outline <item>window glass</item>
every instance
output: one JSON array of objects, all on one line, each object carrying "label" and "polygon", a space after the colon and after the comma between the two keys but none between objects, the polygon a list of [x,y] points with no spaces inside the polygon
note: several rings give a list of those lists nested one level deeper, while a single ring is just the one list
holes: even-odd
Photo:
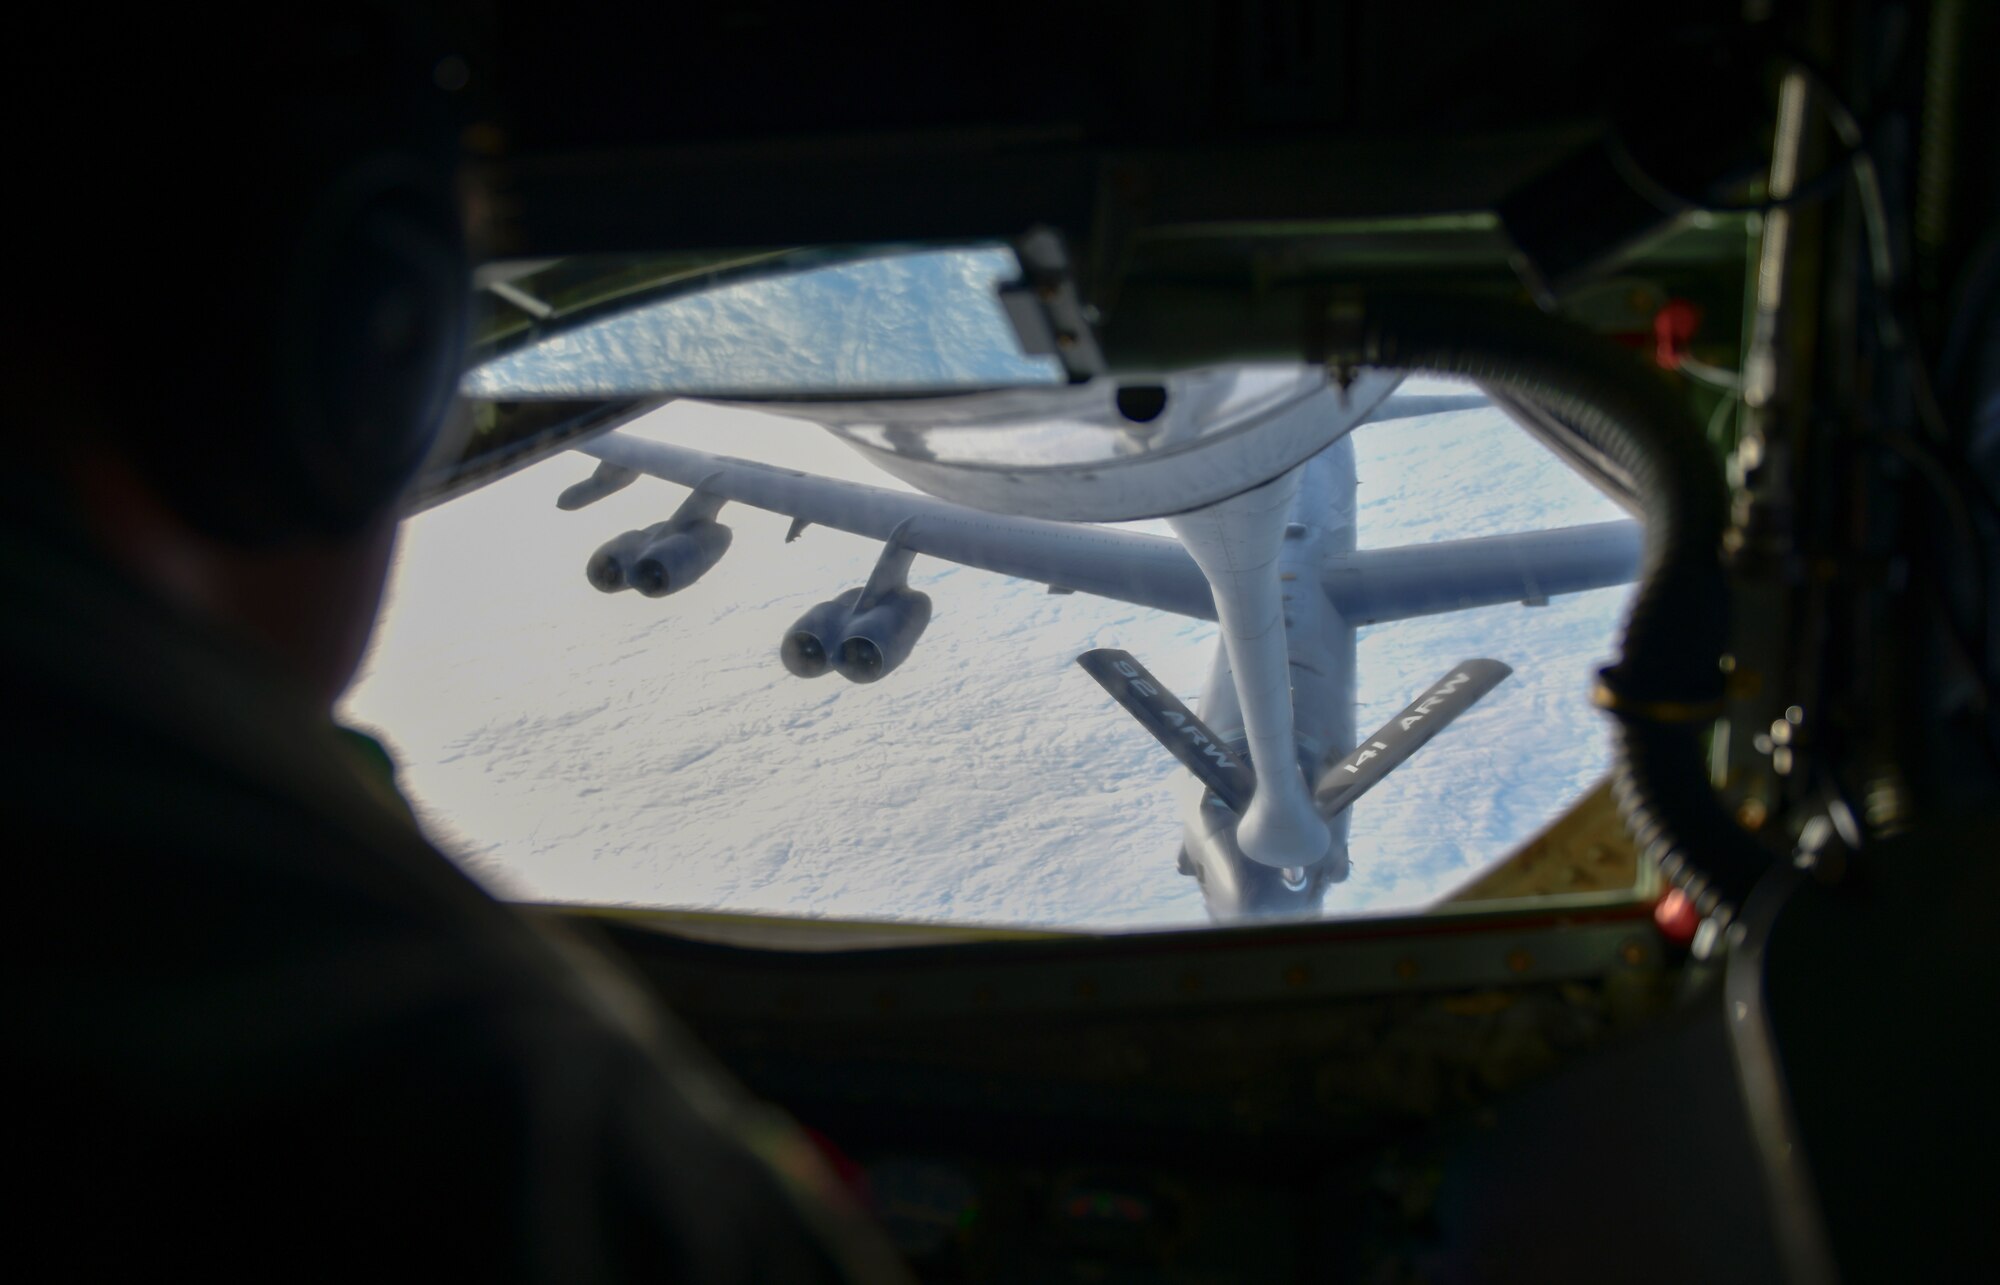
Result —
[{"label": "window glass", "polygon": [[[868,580],[881,543],[814,525],[788,543],[789,518],[732,502],[718,514],[734,538],[714,570],[668,598],[598,593],[585,579],[584,564],[609,537],[666,519],[688,491],[648,477],[576,513],[556,509],[556,494],[591,473],[596,461],[570,452],[412,518],[404,529],[382,627],[343,715],[383,734],[424,824],[447,849],[504,896],[568,902],[711,908],[776,914],[1105,928],[1207,923],[1203,891],[1177,858],[1204,810],[1199,784],[1073,661],[1090,647],[1124,648],[1200,714],[1217,644],[1213,623],[917,556],[908,585],[930,597],[934,614],[903,664],[876,683],[793,677],[778,658],[786,631],[810,608]],[[1336,917],[1427,905],[1503,856],[1601,778],[1609,760],[1605,725],[1586,697],[1595,667],[1608,659],[1628,588],[1620,586],[1358,627],[1351,727],[1365,736],[1465,658],[1493,657],[1514,673],[1352,807],[1349,878],[1325,891],[1324,913]],[[1618,520],[1624,516],[1493,406],[1367,424],[1352,435],[1356,540],[1363,552]],[[681,401],[623,432],[907,493],[823,428],[753,410]],[[1440,381],[1410,380],[1409,394],[1469,392]],[[1165,522],[1124,528],[1165,536]]]},{"label": "window glass", "polygon": [[[926,391],[1062,382],[1063,372],[1055,358],[1025,355],[1002,309],[996,287],[1021,275],[1015,252],[1003,246],[892,253],[800,271],[774,270],[709,286],[674,280],[666,297],[650,302],[637,300],[577,326],[550,324],[551,333],[475,366],[461,382],[467,395],[486,398],[612,398],[674,394],[747,396],[806,393]],[[551,305],[536,295],[537,277],[531,275],[489,284],[490,304],[538,313]],[[567,262],[545,271],[571,270]]]}]

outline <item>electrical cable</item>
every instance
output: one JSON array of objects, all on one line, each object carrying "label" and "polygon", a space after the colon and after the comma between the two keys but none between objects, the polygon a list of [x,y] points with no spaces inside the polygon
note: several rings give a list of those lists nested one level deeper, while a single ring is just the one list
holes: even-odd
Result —
[{"label": "electrical cable", "polygon": [[1718,400],[1715,410],[1711,412],[1706,428],[1706,437],[1711,443],[1719,441],[1724,419],[1737,406],[1740,398],[1732,396],[1726,396]]},{"label": "electrical cable", "polygon": [[1836,193],[1845,182],[1852,154],[1844,153],[1828,163],[1824,169],[1796,186],[1787,195],[1740,202],[1719,201],[1713,198],[1691,196],[1668,185],[1651,172],[1624,146],[1614,146],[1611,151],[1613,163],[1629,184],[1664,214],[1677,216],[1691,212],[1710,214],[1758,214],[1808,205],[1826,199]]},{"label": "electrical cable", "polygon": [[[1685,208],[1717,213],[1763,213],[1826,198],[1851,174],[1862,218],[1870,282],[1878,296],[1875,321],[1877,336],[1885,351],[1905,368],[1917,417],[1932,445],[1926,447],[1881,433],[1871,439],[1904,458],[1943,501],[1962,546],[1974,561],[1977,621],[1969,638],[1954,606],[1945,603],[1944,617],[1953,642],[1971,669],[1982,707],[1989,707],[1994,681],[1987,641],[1990,635],[1990,573],[1985,545],[1968,509],[1975,505],[2000,525],[2000,508],[1974,469],[1952,470],[1937,458],[1952,437],[1912,325],[1901,314],[1900,272],[1896,263],[1889,210],[1879,171],[1868,145],[1866,127],[1833,86],[1830,79],[1812,60],[1788,53],[1785,64],[1805,79],[1843,150],[1825,169],[1784,197],[1738,204],[1698,200],[1665,186],[1626,152],[1627,174],[1637,188],[1658,206],[1661,195]],[[1722,388],[1729,373],[1684,361],[1681,366],[1689,376]]]},{"label": "electrical cable", "polygon": [[1932,444],[1928,446],[1879,431],[1867,437],[1908,462],[1943,502],[1965,554],[1972,559],[1976,619],[1968,640],[1955,608],[1947,600],[1943,612],[1949,634],[1973,676],[1982,712],[1991,707],[1990,574],[1988,551],[1969,509],[1975,505],[1986,510],[1990,519],[2000,524],[2000,510],[1973,468],[1950,469],[1938,456],[1952,438],[1912,324],[1898,314],[1903,304],[1885,194],[1860,121],[1817,69],[1802,59],[1793,62],[1821,100],[1831,126],[1849,152],[1863,218],[1871,281],[1878,295],[1877,335],[1885,350],[1904,364],[1920,422]]},{"label": "electrical cable", "polygon": [[[1973,560],[1976,600],[1984,607],[1990,591],[1990,569],[1984,554],[1984,545],[1968,504],[1943,464],[1921,446],[1906,439],[1880,434],[1870,434],[1864,440],[1889,451],[1911,466],[1937,496],[1960,545],[1969,551]],[[1975,625],[1973,639],[1954,638],[1973,665],[1983,707],[1989,700],[1990,684],[1985,675],[1985,664],[1975,659],[1987,655],[1988,629],[1984,619]],[[1955,634],[1963,627],[1947,611],[1947,622]]]},{"label": "electrical cable", "polygon": [[1687,356],[1681,356],[1677,368],[1680,372],[1697,381],[1731,393],[1740,393],[1743,385],[1740,373],[1709,365]]},{"label": "electrical cable", "polygon": [[1618,662],[1600,672],[1597,699],[1617,721],[1612,789],[1636,845],[1708,916],[1727,922],[1772,863],[1775,855],[1737,825],[1709,783],[1702,732],[1725,709],[1721,660],[1729,635],[1729,596],[1720,551],[1728,519],[1728,493],[1716,455],[1675,387],[1622,350],[1554,318],[1513,305],[1455,297],[1393,296],[1367,301],[1358,362],[1461,376],[1498,386],[1520,400],[1546,408],[1550,419],[1632,478],[1646,535],[1640,577],[1623,630]]}]

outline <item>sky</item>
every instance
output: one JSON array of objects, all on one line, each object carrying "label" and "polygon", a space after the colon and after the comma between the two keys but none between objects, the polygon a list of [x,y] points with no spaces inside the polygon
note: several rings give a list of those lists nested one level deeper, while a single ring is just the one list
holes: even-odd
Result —
[{"label": "sky", "polygon": [[[666,517],[686,492],[650,478],[577,513],[555,510],[557,492],[590,473],[595,461],[566,453],[410,520],[403,529],[382,624],[341,714],[385,740],[424,826],[444,849],[504,897],[824,916],[1130,929],[1207,921],[1194,881],[1176,874],[1181,769],[1072,662],[1091,646],[1128,648],[1194,705],[1214,648],[1215,626],[918,557],[910,584],[932,595],[936,615],[908,662],[876,685],[792,678],[777,661],[779,639],[811,605],[865,581],[879,546],[818,526],[786,545],[787,518],[732,504],[722,511],[736,538],[728,556],[698,584],[665,599],[599,594],[583,578],[585,560],[607,537]],[[1611,657],[1625,588],[1384,625],[1361,631],[1357,726],[1373,729],[1461,658],[1492,655],[1516,673],[1354,808],[1352,879],[1327,895],[1332,916],[1420,907],[1503,856],[1599,779],[1609,762],[1606,728],[1586,697],[1594,669]],[[1362,546],[1379,547],[1599,521],[1623,515],[1491,408],[1365,427],[1356,433]],[[906,489],[818,427],[761,413],[675,402],[629,432],[885,487]]]}]

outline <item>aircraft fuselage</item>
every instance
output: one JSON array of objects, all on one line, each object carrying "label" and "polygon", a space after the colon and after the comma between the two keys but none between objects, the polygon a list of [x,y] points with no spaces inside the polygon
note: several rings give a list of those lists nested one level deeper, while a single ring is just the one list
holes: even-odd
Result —
[{"label": "aircraft fuselage", "polygon": [[[1355,746],[1356,632],[1325,593],[1322,579],[1329,559],[1356,548],[1357,481],[1352,440],[1344,437],[1302,466],[1277,559],[1297,756],[1308,787],[1323,769]],[[1184,869],[1199,879],[1210,911],[1219,918],[1317,912],[1327,887],[1348,877],[1348,817],[1344,812],[1330,820],[1331,845],[1320,862],[1286,871],[1245,857],[1236,840],[1237,815],[1191,779],[1185,804]],[[1220,641],[1197,713],[1229,748],[1247,754],[1248,734],[1228,647]]]}]

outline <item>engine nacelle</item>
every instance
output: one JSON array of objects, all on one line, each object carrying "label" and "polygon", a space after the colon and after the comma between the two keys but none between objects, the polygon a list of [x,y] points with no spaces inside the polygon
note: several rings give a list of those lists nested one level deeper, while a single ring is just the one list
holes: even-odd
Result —
[{"label": "engine nacelle", "polygon": [[833,666],[848,680],[859,683],[873,682],[895,669],[906,659],[931,618],[932,607],[929,595],[902,587],[882,594],[872,607],[851,619],[832,658]]},{"label": "engine nacelle", "polygon": [[614,593],[632,587],[629,575],[632,565],[648,547],[661,539],[669,531],[670,523],[662,522],[650,527],[626,532],[612,538],[594,552],[586,565],[586,576],[592,586],[605,593]]},{"label": "engine nacelle", "polygon": [[682,525],[646,546],[624,571],[627,582],[644,596],[662,597],[691,585],[716,565],[731,545],[732,535],[730,528],[710,520],[699,520]]},{"label": "engine nacelle", "polygon": [[832,600],[817,604],[796,621],[787,632],[780,649],[781,661],[790,673],[800,678],[815,678],[829,671],[832,655],[846,631],[847,622],[863,590],[857,588],[845,592]]}]

